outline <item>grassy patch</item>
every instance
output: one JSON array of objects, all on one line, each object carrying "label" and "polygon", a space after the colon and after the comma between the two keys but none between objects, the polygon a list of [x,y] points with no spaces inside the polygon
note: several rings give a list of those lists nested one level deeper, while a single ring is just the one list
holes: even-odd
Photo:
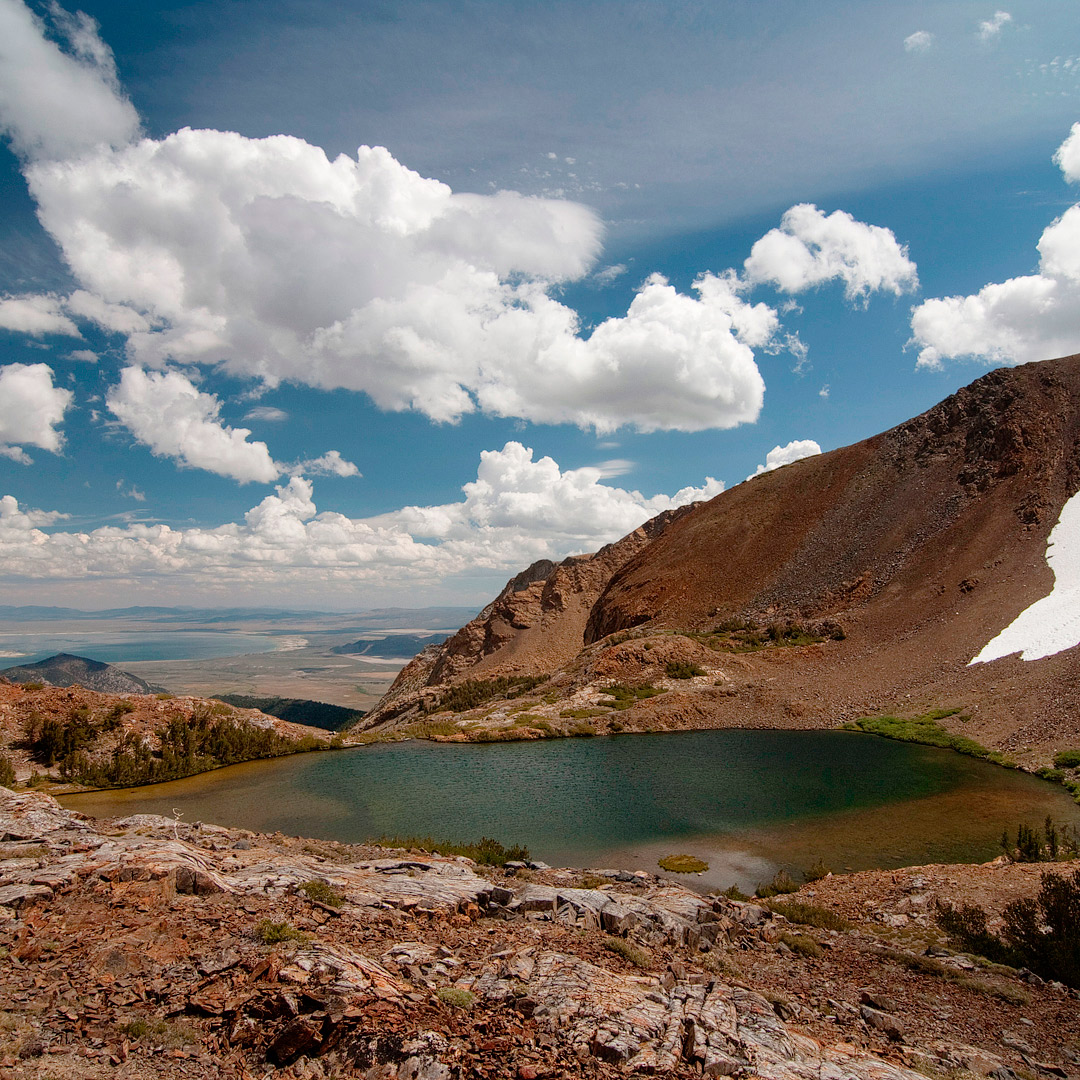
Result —
[{"label": "grassy patch", "polygon": [[120,1033],[134,1041],[144,1042],[167,1049],[179,1049],[196,1043],[200,1040],[198,1032],[189,1025],[182,1022],[154,1019],[150,1020],[140,1017],[119,1026]]},{"label": "grassy patch", "polygon": [[674,679],[689,679],[707,674],[705,670],[695,663],[678,661],[669,661],[666,666],[665,671],[666,677]]},{"label": "grassy patch", "polygon": [[311,900],[336,908],[341,906],[344,901],[343,895],[326,882],[319,880],[312,880],[302,883],[298,889]]},{"label": "grassy patch", "polygon": [[269,919],[262,919],[253,929],[253,933],[256,939],[264,944],[269,945],[287,942],[294,942],[300,944],[306,944],[310,936],[294,928],[289,922],[276,922]]},{"label": "grassy patch", "polygon": [[610,706],[606,705],[602,707],[590,708],[571,708],[560,711],[559,716],[564,719],[585,720],[610,715]]},{"label": "grassy patch", "polygon": [[481,865],[501,866],[510,861],[528,862],[530,856],[529,849],[521,845],[506,847],[496,840],[485,837],[477,842],[438,840],[431,837],[407,836],[385,836],[373,842],[383,847],[439,853],[443,855],[464,856]]},{"label": "grassy patch", "polygon": [[1015,768],[1015,763],[999,752],[991,750],[972,739],[950,733],[940,726],[937,721],[946,717],[960,714],[960,709],[936,710],[909,719],[891,716],[865,717],[845,725],[850,730],[858,730],[896,740],[940,747],[954,750],[960,753],[989,761],[1006,767]]},{"label": "grassy patch", "polygon": [[452,1007],[464,1010],[468,1010],[472,1008],[476,1000],[475,995],[469,991],[456,987],[443,987],[436,990],[436,995],[440,1001]]},{"label": "grassy patch", "polygon": [[789,894],[797,891],[801,887],[791,877],[786,870],[780,869],[769,884],[759,884],[756,889],[757,898],[765,899],[782,894]]},{"label": "grassy patch", "polygon": [[1054,756],[1053,761],[1055,766],[1059,768],[1073,768],[1080,767],[1080,749],[1070,749],[1057,752]]},{"label": "grassy patch", "polygon": [[723,891],[722,895],[731,900],[743,902],[751,900],[750,896],[742,892],[737,885],[732,884],[728,889]]},{"label": "grassy patch", "polygon": [[737,653],[755,651],[770,647],[800,647],[819,643],[827,639],[844,640],[845,634],[840,624],[832,620],[825,620],[809,624],[790,619],[761,624],[749,619],[727,619],[718,624],[710,632],[685,632],[686,635],[716,651]]},{"label": "grassy patch", "polygon": [[608,936],[602,942],[604,948],[620,956],[639,969],[646,970],[653,966],[653,959],[650,953],[633,943],[621,938]]},{"label": "grassy patch", "polygon": [[429,739],[441,736],[448,736],[461,733],[461,729],[454,721],[445,720],[441,721],[420,721],[409,724],[402,729],[402,734],[406,737]]},{"label": "grassy patch", "polygon": [[708,863],[692,855],[682,854],[662,857],[658,861],[658,865],[669,872],[682,873],[698,873],[708,870]]},{"label": "grassy patch", "polygon": [[639,701],[654,697],[667,691],[648,684],[643,684],[635,686],[624,684],[614,684],[607,687],[598,689],[599,694],[613,698],[613,708],[620,710],[628,709]]},{"label": "grassy patch", "polygon": [[827,930],[845,931],[851,929],[851,924],[845,919],[828,909],[821,906],[794,901],[773,901],[768,905],[774,913],[781,915],[791,922]]},{"label": "grassy patch", "polygon": [[974,992],[994,997],[1011,1004],[1024,1005],[1030,1001],[1030,996],[1024,991],[1015,987],[988,983],[970,976],[931,957],[909,953],[898,950],[886,948],[881,951],[881,955],[886,959],[908,970],[942,979],[953,984]]},{"label": "grassy patch", "polygon": [[797,954],[809,958],[818,958],[823,955],[823,951],[819,943],[810,936],[785,932],[780,935],[780,941]]}]

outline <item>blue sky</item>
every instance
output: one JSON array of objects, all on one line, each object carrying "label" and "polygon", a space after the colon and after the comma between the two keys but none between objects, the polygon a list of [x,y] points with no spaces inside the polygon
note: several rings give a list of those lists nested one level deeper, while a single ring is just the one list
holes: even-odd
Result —
[{"label": "blue sky", "polygon": [[70,9],[0,0],[0,565],[5,601],[99,607],[131,603],[301,604],[332,609],[486,601],[522,565],[602,546],[666,507],[714,494],[765,467],[864,438],[919,412],[988,369],[1080,350],[1080,133],[1080,9],[1073,3],[555,3],[89,3]]}]

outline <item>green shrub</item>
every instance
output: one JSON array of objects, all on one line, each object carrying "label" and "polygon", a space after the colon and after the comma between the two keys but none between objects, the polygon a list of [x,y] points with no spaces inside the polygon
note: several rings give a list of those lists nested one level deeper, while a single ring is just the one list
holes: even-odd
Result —
[{"label": "green shrub", "polygon": [[299,888],[309,899],[335,908],[340,907],[344,901],[343,895],[326,882],[319,880],[310,880],[301,884]]},{"label": "green shrub", "polygon": [[992,961],[1027,967],[1045,979],[1058,981],[1080,989],[1080,869],[1067,877],[1052,873],[1044,873],[1037,896],[1012,901],[1003,911],[1004,924],[1001,936],[988,932],[986,912],[974,905],[956,909],[940,905],[935,918],[952,939],[969,951],[976,952]]},{"label": "green shrub", "polygon": [[658,860],[658,865],[669,872],[682,873],[699,873],[708,870],[708,863],[695,856],[687,854],[673,855],[663,857]]},{"label": "green shrub", "polygon": [[487,680],[467,680],[450,688],[430,711],[434,713],[447,711],[456,712],[468,711],[494,698],[512,698],[521,696],[547,680],[547,675],[535,676],[503,676]]},{"label": "green shrub", "polygon": [[961,951],[977,954],[995,963],[1021,967],[1021,960],[1017,952],[998,936],[990,932],[987,927],[988,917],[986,911],[977,905],[963,905],[956,907],[938,902],[934,916],[935,921],[944,931],[951,946]]},{"label": "green shrub", "polygon": [[464,856],[481,865],[501,866],[510,861],[528,862],[530,857],[529,849],[521,844],[506,848],[495,839],[484,837],[479,842],[441,841],[430,837],[408,836],[385,836],[373,842],[383,847],[439,853],[443,855]]},{"label": "green shrub", "polygon": [[83,717],[69,719],[66,725],[46,719],[35,723],[31,743],[36,760],[48,765],[59,758],[61,776],[93,787],[118,787],[140,785],[185,777],[225,765],[325,748],[326,744],[310,737],[294,741],[270,729],[262,728],[243,717],[219,717],[210,706],[197,708],[190,717],[176,713],[159,733],[160,749],[155,752],[135,732],[128,732],[118,741],[109,759],[93,762],[85,751],[102,729]]},{"label": "green shrub", "polygon": [[471,1009],[475,1003],[476,999],[475,995],[469,991],[456,987],[441,987],[436,991],[436,995],[440,1001],[455,1008],[466,1010]]},{"label": "green shrub", "polygon": [[783,932],[779,940],[794,952],[807,958],[817,958],[823,956],[823,951],[819,943],[810,936]]},{"label": "green shrub", "polygon": [[144,1041],[168,1049],[177,1049],[197,1043],[199,1039],[198,1032],[186,1023],[161,1019],[148,1020],[141,1017],[127,1023],[119,1025],[120,1032],[132,1041]]},{"label": "green shrub", "polygon": [[1022,824],[1018,826],[1014,842],[1007,829],[1002,832],[1001,845],[1006,855],[1018,862],[1052,862],[1064,857],[1076,857],[1080,852],[1080,839],[1073,828],[1068,825],[1056,825],[1048,815],[1042,829]]},{"label": "green shrub", "polygon": [[675,679],[688,679],[706,674],[705,670],[695,663],[678,661],[669,661],[666,666],[665,672],[667,677]]},{"label": "green shrub", "polygon": [[1060,751],[1054,755],[1053,764],[1059,768],[1071,768],[1080,767],[1080,749],[1072,749],[1068,750]]},{"label": "green shrub", "polygon": [[254,928],[253,933],[256,939],[264,944],[268,945],[286,942],[294,942],[305,945],[309,940],[309,936],[295,928],[289,922],[276,922],[264,917]]},{"label": "green shrub", "polygon": [[607,687],[598,689],[598,693],[614,699],[613,708],[620,710],[628,709],[639,701],[656,696],[665,692],[662,688],[656,688],[649,684],[643,684],[635,686],[624,684],[614,684]]},{"label": "green shrub", "polygon": [[1022,958],[1025,966],[1046,979],[1055,980],[1080,989],[1080,869],[1068,877],[1048,873],[1043,875],[1039,892],[1034,898],[1022,898],[1007,905],[1003,913],[1004,921],[1003,936]]},{"label": "green shrub", "polygon": [[807,883],[811,883],[826,878],[832,874],[832,869],[825,863],[823,859],[819,858],[814,864],[802,871],[803,880]]},{"label": "green shrub", "polygon": [[766,899],[779,894],[789,894],[797,891],[800,887],[791,877],[786,870],[781,869],[776,874],[771,883],[757,885],[756,894],[760,899]]},{"label": "green shrub", "polygon": [[22,688],[26,691],[38,691],[44,689],[44,683],[39,681],[22,682]]},{"label": "green shrub", "polygon": [[620,956],[639,969],[647,970],[653,966],[653,959],[650,953],[629,941],[618,937],[606,936],[602,943],[604,948]]},{"label": "green shrub", "polygon": [[791,922],[827,930],[845,931],[850,929],[851,925],[847,920],[828,909],[821,906],[794,901],[771,901],[768,906],[775,913],[781,915]]},{"label": "green shrub", "polygon": [[740,890],[737,885],[732,884],[728,889],[723,891],[722,895],[731,900],[744,902],[752,899]]},{"label": "green shrub", "polygon": [[567,735],[574,737],[591,737],[596,735],[596,728],[591,724],[585,721],[580,721],[568,730]]},{"label": "green shrub", "polygon": [[8,788],[14,788],[16,780],[14,768],[9,758],[0,752],[0,786]]},{"label": "green shrub", "polygon": [[938,978],[970,991],[994,997],[1015,1005],[1027,1004],[1031,999],[1023,990],[1006,985],[988,983],[942,963],[936,959],[923,955],[918,955],[890,948],[881,949],[882,957],[910,971]]}]

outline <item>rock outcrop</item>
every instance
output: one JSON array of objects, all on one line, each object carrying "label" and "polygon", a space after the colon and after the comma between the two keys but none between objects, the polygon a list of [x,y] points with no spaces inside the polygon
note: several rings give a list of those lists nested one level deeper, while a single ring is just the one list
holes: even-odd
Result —
[{"label": "rock outcrop", "polygon": [[[63,808],[47,795],[0,790],[0,997],[5,1003],[0,1038],[0,1068],[13,1077],[96,1075],[102,1066],[131,1077],[355,1076],[376,1080],[652,1075],[761,1077],[770,1080],[914,1080],[929,1070],[976,1069],[983,1075],[1016,1077],[1018,1067],[1069,1077],[1076,1069],[1069,1045],[1080,1033],[1075,1002],[1063,987],[991,977],[946,979],[947,960],[901,965],[870,922],[841,933],[798,927],[766,906],[704,896],[640,872],[490,869],[461,858],[263,835],[147,815],[97,822]],[[906,903],[930,882],[941,896],[969,867],[928,868],[927,880],[892,888]],[[875,885],[876,904],[892,902]]]}]

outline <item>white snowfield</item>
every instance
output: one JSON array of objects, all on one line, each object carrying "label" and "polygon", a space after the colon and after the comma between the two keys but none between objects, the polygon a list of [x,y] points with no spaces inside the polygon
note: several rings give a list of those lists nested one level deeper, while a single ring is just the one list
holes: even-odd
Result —
[{"label": "white snowfield", "polygon": [[1071,648],[1080,642],[1080,492],[1065,503],[1057,523],[1049,535],[1046,558],[1056,582],[1051,593],[1028,607],[1009,625],[987,644],[969,664],[988,662],[1021,651],[1023,661],[1037,660]]}]

